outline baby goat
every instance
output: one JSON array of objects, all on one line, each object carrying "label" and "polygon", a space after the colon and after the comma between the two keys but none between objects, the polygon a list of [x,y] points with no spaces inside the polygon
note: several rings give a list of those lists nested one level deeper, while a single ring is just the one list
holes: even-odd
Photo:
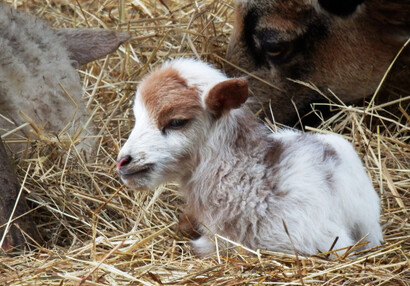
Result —
[{"label": "baby goat", "polygon": [[379,245],[383,239],[379,221],[379,199],[355,151],[347,141],[336,135],[304,134],[289,130],[273,133],[255,120],[247,106],[240,106],[248,99],[248,88],[246,80],[241,78],[230,78],[205,63],[189,59],[179,59],[167,63],[161,68],[145,78],[138,87],[134,104],[135,126],[118,156],[118,169],[124,183],[129,187],[149,189],[170,181],[177,181],[186,200],[186,214],[197,222],[201,238],[192,241],[195,252],[203,256],[216,250],[212,238],[218,234],[254,249],[259,248],[293,253],[292,243],[284,228],[285,222],[294,246],[300,254],[315,254],[318,250],[327,251],[338,236],[335,248],[342,248],[353,244],[361,238],[367,235],[368,247]]}]

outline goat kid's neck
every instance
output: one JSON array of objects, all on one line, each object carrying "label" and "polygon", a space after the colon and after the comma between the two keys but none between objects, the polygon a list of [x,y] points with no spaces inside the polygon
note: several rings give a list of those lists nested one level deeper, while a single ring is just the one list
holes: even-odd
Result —
[{"label": "goat kid's neck", "polygon": [[188,195],[194,192],[199,192],[204,193],[208,182],[214,181],[217,176],[217,172],[222,168],[232,168],[235,161],[242,160],[246,161],[252,164],[253,157],[248,154],[258,152],[261,154],[265,152],[268,133],[268,129],[262,124],[257,122],[254,115],[245,106],[240,109],[232,110],[229,114],[224,115],[212,124],[206,140],[202,146],[198,149],[198,153],[194,155],[195,159],[190,173],[182,179],[180,183],[182,191]]}]

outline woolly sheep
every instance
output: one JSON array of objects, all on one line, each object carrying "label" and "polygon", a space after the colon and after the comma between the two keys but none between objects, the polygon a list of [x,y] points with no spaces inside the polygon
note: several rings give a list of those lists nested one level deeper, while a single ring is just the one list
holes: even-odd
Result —
[{"label": "woolly sheep", "polygon": [[379,222],[379,199],[355,151],[347,141],[338,135],[307,134],[289,130],[273,133],[255,119],[247,106],[240,106],[248,99],[248,88],[246,80],[241,78],[229,78],[214,68],[202,62],[190,59],[178,59],[169,62],[145,78],[138,87],[133,108],[135,119],[135,125],[128,139],[119,153],[117,163],[119,173],[124,183],[131,188],[151,189],[170,181],[177,181],[186,200],[185,214],[196,223],[201,236],[191,242],[195,252],[201,256],[209,254],[215,250],[214,235],[218,234],[251,248],[287,252],[293,252],[292,244],[284,229],[285,222],[294,246],[300,254],[306,255],[328,250],[338,236],[335,249],[350,246],[363,237],[369,241],[367,247],[373,247],[382,243],[382,234]]},{"label": "woolly sheep", "polygon": [[[103,30],[85,29],[68,29],[54,30],[44,21],[28,14],[12,9],[8,4],[0,3],[0,131],[3,134],[11,130],[17,129],[28,121],[32,121],[35,125],[49,133],[60,135],[65,131],[73,137],[85,127],[84,137],[93,133],[92,124],[86,125],[90,116],[82,103],[82,89],[76,67],[101,57],[117,49],[120,44],[129,38],[128,33]],[[19,136],[27,137],[31,128],[27,127],[20,130]],[[22,149],[13,144],[12,149],[16,152]]]}]

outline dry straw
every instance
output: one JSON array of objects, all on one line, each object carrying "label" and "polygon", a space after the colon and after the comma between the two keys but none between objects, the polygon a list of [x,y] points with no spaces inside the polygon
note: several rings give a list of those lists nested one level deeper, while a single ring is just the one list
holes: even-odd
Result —
[{"label": "dry straw", "polygon": [[116,154],[128,135],[133,125],[131,106],[135,86],[147,72],[167,59],[179,56],[198,57],[221,66],[232,25],[233,15],[233,1],[107,0],[103,1],[25,0],[7,0],[13,6],[47,19],[55,27],[98,27],[130,31],[133,38],[108,57],[82,67],[80,73],[85,92],[85,101],[94,112],[91,119],[98,127],[98,148],[90,159],[74,146],[40,134],[38,139],[31,139],[27,157],[17,162],[18,174],[28,195],[38,227],[47,242],[47,246],[15,256],[0,255],[0,285],[234,285],[245,284],[292,285],[409,285],[410,224],[409,219],[410,193],[409,97],[383,105],[372,104],[363,108],[355,108],[338,103],[332,104],[336,114],[314,131],[340,133],[352,141],[364,162],[382,201],[382,222],[386,244],[357,256],[347,258],[353,249],[348,249],[345,255],[331,259],[325,254],[314,257],[305,257],[247,249],[218,236],[217,240],[237,249],[224,256],[218,253],[213,258],[199,259],[193,255],[187,239],[178,235],[174,230],[182,203],[176,186],[163,187],[151,192],[137,192],[122,187],[115,169]]}]

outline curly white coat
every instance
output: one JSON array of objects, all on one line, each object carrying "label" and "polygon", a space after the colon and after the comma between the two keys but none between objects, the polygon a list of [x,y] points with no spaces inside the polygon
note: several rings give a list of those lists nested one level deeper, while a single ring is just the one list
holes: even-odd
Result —
[{"label": "curly white coat", "polygon": [[258,123],[246,106],[239,107],[246,100],[248,89],[244,79],[229,79],[217,70],[204,63],[186,58],[169,62],[143,80],[137,91],[134,107],[136,122],[128,140],[122,148],[118,156],[118,168],[125,185],[136,188],[153,188],[162,183],[177,181],[186,200],[186,214],[197,222],[202,237],[192,242],[195,252],[201,255],[212,253],[216,247],[212,241],[216,233],[255,249],[259,248],[293,253],[293,247],[284,228],[285,223],[296,250],[302,254],[314,254],[318,251],[327,251],[338,236],[335,249],[351,245],[366,235],[369,242],[368,247],[379,245],[383,239],[379,222],[380,202],[360,160],[350,143],[339,136],[297,132],[289,130],[272,133],[262,124]]}]

